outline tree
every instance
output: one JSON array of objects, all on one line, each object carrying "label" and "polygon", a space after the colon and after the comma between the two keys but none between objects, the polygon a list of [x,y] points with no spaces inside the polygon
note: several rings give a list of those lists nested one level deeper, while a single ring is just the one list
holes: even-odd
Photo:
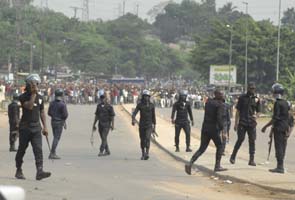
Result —
[{"label": "tree", "polygon": [[285,26],[291,28],[294,32],[295,30],[295,8],[288,8],[284,13],[284,15],[282,19],[282,24]]}]

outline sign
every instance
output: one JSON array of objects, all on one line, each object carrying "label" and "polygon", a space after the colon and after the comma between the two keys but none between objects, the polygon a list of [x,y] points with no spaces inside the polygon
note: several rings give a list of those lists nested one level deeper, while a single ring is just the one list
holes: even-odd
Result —
[{"label": "sign", "polygon": [[229,68],[229,65],[214,65],[210,66],[210,84],[219,85],[228,85],[230,79],[230,84],[236,84],[237,80],[237,71],[236,66],[232,65]]}]

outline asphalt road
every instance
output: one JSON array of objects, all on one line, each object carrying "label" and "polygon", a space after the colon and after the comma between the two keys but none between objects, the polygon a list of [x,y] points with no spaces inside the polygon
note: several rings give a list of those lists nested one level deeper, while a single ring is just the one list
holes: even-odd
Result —
[{"label": "asphalt road", "polygon": [[[261,132],[262,127],[270,120],[265,118],[260,118],[258,121],[257,129],[256,152],[256,161],[258,164],[265,163],[267,158],[268,150],[269,133],[270,129],[269,128],[265,134]],[[292,156],[295,151],[295,129],[292,134],[288,140],[288,144],[286,153],[285,164],[286,169],[291,173],[295,173],[295,158]],[[194,127],[200,130],[202,125],[204,114],[204,110],[198,110],[194,109],[193,112],[195,123]],[[159,116],[169,120],[171,116],[172,108],[157,108],[158,117]],[[234,123],[234,119],[232,119],[232,124],[230,134],[230,147],[226,149],[231,152],[236,141],[237,135],[233,128]],[[245,140],[239,152],[242,151],[245,153],[249,152],[248,147],[248,139],[246,135]],[[272,146],[272,150],[270,158],[270,162],[276,163],[275,155],[274,146]]]},{"label": "asphalt road", "polygon": [[31,147],[29,147],[25,156],[23,168],[27,180],[18,180],[14,179],[15,167],[14,159],[15,153],[8,153],[8,128],[2,115],[0,129],[0,185],[17,185],[23,187],[26,191],[28,200],[79,200],[95,200],[99,199],[113,200],[117,199],[122,200],[135,200],[142,199],[165,200],[196,199],[194,200],[233,199],[277,199],[273,193],[248,186],[236,184],[226,184],[221,181],[213,180],[201,173],[197,173],[193,176],[187,176],[183,170],[183,164],[174,160],[153,145],[151,148],[151,158],[147,161],[140,161],[140,152],[137,128],[130,126],[130,117],[117,106],[116,110],[115,130],[109,135],[109,144],[111,152],[111,156],[107,157],[97,157],[99,144],[98,134],[96,134],[95,141],[95,147],[91,147],[89,139],[94,116],[95,106],[69,106],[70,117],[68,121],[68,130],[64,131],[57,153],[63,158],[53,162],[47,159],[49,151],[43,139],[44,161],[44,169],[52,172],[52,177],[41,181],[35,181],[35,171],[34,160]]}]

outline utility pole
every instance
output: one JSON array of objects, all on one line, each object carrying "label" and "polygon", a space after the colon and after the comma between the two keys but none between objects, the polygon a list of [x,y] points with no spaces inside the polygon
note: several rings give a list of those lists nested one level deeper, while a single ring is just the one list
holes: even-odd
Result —
[{"label": "utility pole", "polygon": [[89,21],[89,0],[82,0],[82,21],[86,21],[85,22]]},{"label": "utility pole", "polygon": [[279,80],[279,76],[280,64],[280,43],[281,27],[281,0],[279,0],[279,13],[278,28],[278,37],[277,41],[278,39],[277,46],[277,60],[276,75],[276,82],[280,81]]},{"label": "utility pole", "polygon": [[18,64],[19,52],[21,46],[20,41],[21,27],[20,29],[21,11],[22,5],[20,1],[21,0],[14,0],[14,4],[16,11],[16,35],[15,52],[14,70],[15,74],[15,83],[18,84],[18,74],[19,68]]},{"label": "utility pole", "polygon": [[139,14],[139,3],[137,3],[136,6],[136,15],[138,18]]},{"label": "utility pole", "polygon": [[48,9],[48,0],[41,0],[41,8],[45,10],[46,9]]},{"label": "utility pole", "polygon": [[125,10],[126,0],[123,0],[123,17],[125,14]]},{"label": "utility pole", "polygon": [[228,75],[228,93],[230,93],[231,79],[231,75],[232,59],[232,49],[233,33],[233,29],[232,25],[227,25],[227,29],[228,27],[230,32],[230,37],[229,52],[229,60]]},{"label": "utility pole", "polygon": [[248,2],[244,2],[242,3],[246,5],[246,18],[247,16],[246,23],[246,37],[245,52],[245,82],[244,91],[248,90],[247,89],[248,79]]},{"label": "utility pole", "polygon": [[80,7],[72,6],[69,8],[73,9],[74,13],[74,18],[77,18],[77,11],[80,10],[84,10]]}]

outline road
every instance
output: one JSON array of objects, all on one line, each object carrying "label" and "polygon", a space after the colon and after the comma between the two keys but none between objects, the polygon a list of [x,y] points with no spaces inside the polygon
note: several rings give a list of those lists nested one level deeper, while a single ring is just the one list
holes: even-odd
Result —
[{"label": "road", "polygon": [[151,151],[151,158],[147,161],[141,161],[137,128],[130,126],[130,117],[118,107],[115,108],[116,115],[115,126],[116,129],[109,135],[109,143],[111,152],[111,156],[107,157],[97,157],[99,141],[98,136],[95,137],[96,141],[95,148],[91,147],[89,138],[95,110],[95,106],[69,106],[70,117],[68,121],[68,129],[63,135],[57,152],[63,159],[52,162],[46,158],[49,152],[43,139],[44,161],[44,169],[52,172],[52,176],[48,179],[40,181],[34,181],[35,171],[34,161],[31,148],[29,147],[25,156],[23,169],[27,180],[16,180],[14,177],[15,169],[14,159],[15,153],[8,153],[8,129],[5,116],[1,113],[0,136],[0,185],[17,185],[23,187],[27,193],[27,199],[32,200],[95,200],[97,199],[116,200],[114,199],[125,200],[151,199],[156,200],[174,200],[191,199],[196,200],[235,199],[246,200],[258,199],[262,200],[267,199],[292,199],[291,197],[263,190],[250,185],[231,184],[227,184],[222,181],[214,180],[200,172],[192,176],[187,176],[183,170],[183,164],[174,160],[152,144]]},{"label": "road", "polygon": [[[262,127],[267,123],[269,119],[263,118],[262,118],[258,120],[257,130],[256,151],[256,160],[258,164],[265,163],[267,157],[268,151],[269,132],[265,133],[261,132]],[[285,162],[285,166],[288,171],[288,172],[295,173],[295,157],[291,156],[294,151],[295,153],[295,134],[293,133],[288,140],[288,144],[286,154]],[[202,125],[204,115],[204,111],[194,109],[193,111],[193,115],[195,120],[195,123],[194,127],[200,130]],[[157,110],[158,116],[159,116],[168,120],[170,120],[172,108],[158,108]],[[235,143],[237,138],[237,134],[236,133],[233,129],[234,121],[234,119],[232,119],[232,124],[230,132],[230,147],[226,149],[230,152],[231,152]],[[248,151],[248,138],[246,137],[244,142],[239,153],[239,155],[241,150],[245,153],[249,152]],[[273,145],[270,160],[270,162],[276,163],[274,147]],[[183,140],[183,144],[184,146],[184,142]],[[270,129],[267,130],[270,131]]]}]

